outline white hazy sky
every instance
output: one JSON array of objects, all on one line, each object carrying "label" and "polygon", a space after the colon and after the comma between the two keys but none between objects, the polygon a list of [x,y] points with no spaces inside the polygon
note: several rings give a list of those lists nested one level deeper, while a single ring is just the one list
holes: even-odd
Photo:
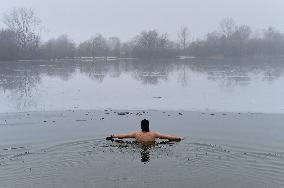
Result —
[{"label": "white hazy sky", "polygon": [[[76,41],[82,41],[97,33],[101,33],[107,37],[114,36],[118,36],[123,40],[127,40],[133,37],[142,30],[153,29],[157,29],[161,32],[167,32],[172,39],[176,38],[176,34],[180,26],[187,26],[190,30],[194,38],[202,37],[208,32],[216,29],[220,20],[225,17],[232,17],[240,24],[248,24],[256,31],[260,30],[269,26],[272,26],[284,32],[284,0],[0,0],[0,16],[14,7],[24,7],[33,8],[41,19],[44,26],[50,31],[43,33],[44,39],[57,36],[66,33]],[[0,28],[5,26],[0,22]]]}]

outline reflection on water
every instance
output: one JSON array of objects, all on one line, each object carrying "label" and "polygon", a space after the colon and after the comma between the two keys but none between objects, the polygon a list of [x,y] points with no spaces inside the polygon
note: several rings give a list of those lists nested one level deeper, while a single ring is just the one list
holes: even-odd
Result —
[{"label": "reflection on water", "polygon": [[141,148],[141,162],[146,163],[150,161],[150,150],[152,146],[150,145],[142,145]]},{"label": "reflection on water", "polygon": [[215,60],[165,61],[160,60],[143,62],[137,60],[127,61],[111,61],[106,63],[98,62],[8,62],[0,63],[0,112],[14,111],[55,110],[60,110],[77,108],[82,109],[100,109],[110,107],[120,109],[158,109],[175,110],[179,109],[188,110],[244,111],[273,112],[284,113],[284,103],[282,99],[284,90],[282,86],[284,82],[283,73],[283,58],[262,58]]},{"label": "reflection on water", "polygon": [[[140,143],[136,141],[127,141],[111,139],[112,142],[118,143],[118,145],[115,145],[119,148],[124,148],[128,149],[130,148],[135,149],[139,148],[141,156],[141,162],[145,164],[149,162],[150,162],[150,160],[151,150],[162,145],[166,144],[171,145],[175,143],[176,142],[168,141],[152,142],[144,143]],[[126,151],[125,151],[123,152],[128,152]]]}]

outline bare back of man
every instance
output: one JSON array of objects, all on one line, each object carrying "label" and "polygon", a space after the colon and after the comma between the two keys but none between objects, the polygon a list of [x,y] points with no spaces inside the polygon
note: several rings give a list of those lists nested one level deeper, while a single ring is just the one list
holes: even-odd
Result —
[{"label": "bare back of man", "polygon": [[179,141],[183,139],[184,138],[176,136],[170,135],[162,134],[158,132],[150,131],[149,125],[149,121],[145,119],[141,121],[141,131],[129,132],[131,133],[123,134],[112,135],[109,137],[107,137],[107,139],[111,139],[116,138],[120,139],[129,138],[135,138],[137,141],[142,142],[153,142],[157,139],[167,139],[171,141]]},{"label": "bare back of man", "polygon": [[150,132],[137,131],[135,132],[131,132],[127,134],[123,134],[111,135],[112,138],[124,139],[125,138],[135,138],[137,141],[142,142],[153,142],[157,139],[166,139],[170,140],[179,141],[183,139],[182,137],[177,137],[177,136],[161,134],[158,132],[148,131]]}]

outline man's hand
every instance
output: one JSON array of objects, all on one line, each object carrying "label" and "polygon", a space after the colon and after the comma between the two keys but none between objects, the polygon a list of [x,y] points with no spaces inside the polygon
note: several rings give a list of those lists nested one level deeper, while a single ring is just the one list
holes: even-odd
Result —
[{"label": "man's hand", "polygon": [[169,141],[180,142],[181,140],[185,140],[184,139],[183,137],[179,138],[174,138],[168,139]]},{"label": "man's hand", "polygon": [[110,137],[106,137],[106,140],[109,140],[114,141],[114,139],[113,135],[108,136]]}]

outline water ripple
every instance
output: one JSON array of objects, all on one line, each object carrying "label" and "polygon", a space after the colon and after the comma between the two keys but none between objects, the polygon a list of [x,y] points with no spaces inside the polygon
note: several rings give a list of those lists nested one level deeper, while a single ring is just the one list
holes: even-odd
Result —
[{"label": "water ripple", "polygon": [[[212,175],[217,174],[220,176],[229,174],[233,176],[249,178],[252,181],[257,181],[263,184],[270,185],[267,187],[280,187],[284,186],[284,160],[283,155],[275,153],[257,152],[243,150],[226,147],[209,143],[187,142],[174,143],[172,142],[162,142],[146,147],[135,142],[127,141],[110,142],[100,139],[94,139],[92,140],[86,140],[64,143],[44,148],[34,149],[30,147],[11,147],[8,149],[3,148],[0,153],[0,181],[5,182],[4,185],[11,183],[14,185],[33,185],[33,182],[42,182],[52,177],[56,174],[63,174],[68,172],[72,169],[94,169],[101,165],[106,167],[113,166],[114,170],[118,172],[121,166],[142,164],[155,165],[165,161],[169,164],[175,164],[175,168],[183,169],[186,171],[190,170],[194,174],[202,174],[208,170]],[[170,170],[162,166],[159,168],[165,168],[165,170]]]}]

